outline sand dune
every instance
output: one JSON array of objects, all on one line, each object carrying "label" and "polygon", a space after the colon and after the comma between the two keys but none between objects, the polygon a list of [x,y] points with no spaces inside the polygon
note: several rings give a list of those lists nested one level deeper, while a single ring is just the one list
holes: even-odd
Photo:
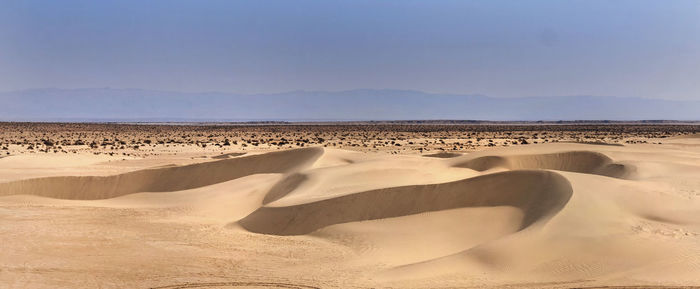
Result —
[{"label": "sand dune", "polygon": [[16,181],[0,184],[0,196],[14,194],[27,194],[64,199],[79,199],[86,200],[103,199],[141,192],[165,192],[185,190],[227,181],[253,174],[272,173],[284,173],[312,164],[324,151],[320,148],[306,148],[242,157],[176,167],[168,167],[142,170],[111,176],[49,177]]},{"label": "sand dune", "polygon": [[556,173],[544,171],[513,171],[487,175],[444,184],[400,187],[363,192],[311,203],[285,207],[263,207],[238,222],[245,228],[253,232],[280,235],[294,235],[307,234],[324,227],[341,223],[380,219],[465,207],[479,207],[512,206],[523,210],[521,229],[550,217],[565,205],[572,193],[571,187],[565,178]]},{"label": "sand dune", "polygon": [[[700,170],[700,149],[690,139],[683,146],[671,144],[662,147],[638,145],[608,146],[585,144],[554,144],[509,148],[445,157],[354,152],[324,148],[310,148],[245,155],[227,155],[223,159],[199,158],[196,164],[147,168],[109,176],[69,176],[36,178],[0,183],[0,237],[0,242],[11,249],[0,252],[0,283],[21,281],[41,286],[63,279],[69,287],[95,287],[77,280],[107,280],[122,287],[208,286],[212,284],[295,284],[317,288],[380,287],[411,288],[458,287],[561,288],[612,285],[700,285],[700,182],[696,177]],[[167,277],[132,279],[124,271],[137,268],[147,276]],[[8,264],[32,264],[32,276],[25,267],[5,269]]]},{"label": "sand dune", "polygon": [[506,156],[483,156],[475,158],[466,157],[455,160],[454,166],[468,168],[479,171],[483,171],[495,168],[520,169],[545,169],[566,171],[595,174],[620,178],[630,177],[634,173],[634,168],[629,165],[614,163],[610,158],[603,154],[590,151],[571,151],[549,154],[512,155]]}]

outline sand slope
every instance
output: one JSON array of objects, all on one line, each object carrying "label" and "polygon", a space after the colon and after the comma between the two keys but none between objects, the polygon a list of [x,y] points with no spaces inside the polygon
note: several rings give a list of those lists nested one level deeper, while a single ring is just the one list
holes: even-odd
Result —
[{"label": "sand slope", "polygon": [[148,169],[110,176],[51,177],[23,180],[0,184],[0,196],[12,194],[28,194],[65,199],[105,199],[140,192],[166,192],[190,189],[218,183],[254,174],[273,173],[284,173],[310,164],[323,153],[320,148],[310,148],[268,153],[264,155],[256,155],[183,166]]},{"label": "sand slope", "polygon": [[510,206],[518,208],[524,212],[520,227],[521,229],[550,217],[562,208],[571,196],[572,190],[567,180],[557,173],[545,171],[514,171],[491,174],[449,183],[398,187],[361,192],[325,200],[292,206],[278,207],[264,206],[238,222],[251,232],[280,235],[298,235],[311,233],[321,228],[335,224],[397,217],[428,212],[468,207],[481,207]]},{"label": "sand slope", "polygon": [[634,166],[615,163],[610,158],[603,154],[597,152],[587,151],[569,151],[565,152],[546,154],[534,154],[499,156],[481,156],[476,158],[467,156],[455,160],[454,166],[468,168],[480,171],[484,171],[495,168],[518,169],[542,169],[566,171],[594,174],[621,178],[630,176],[634,171]]},{"label": "sand slope", "polygon": [[[108,176],[71,176],[36,178],[0,183],[0,242],[10,249],[0,253],[0,282],[25,287],[111,287],[206,286],[291,286],[316,288],[381,287],[489,287],[562,288],[607,285],[700,285],[700,153],[700,148],[690,140],[682,146],[607,146],[580,144],[554,144],[507,148],[469,154],[432,157],[352,152],[318,148],[310,148],[222,158],[184,166],[149,168]],[[142,279],[123,272],[124,268],[139,268]],[[85,229],[100,234],[75,235]],[[71,244],[71,250],[63,251],[59,244]]]}]

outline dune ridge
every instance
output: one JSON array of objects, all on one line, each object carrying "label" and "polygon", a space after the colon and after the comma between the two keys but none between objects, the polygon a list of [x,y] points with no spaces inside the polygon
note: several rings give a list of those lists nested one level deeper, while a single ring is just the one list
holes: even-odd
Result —
[{"label": "dune ridge", "polygon": [[613,162],[611,158],[599,152],[587,151],[568,151],[559,153],[541,154],[509,155],[504,156],[496,155],[490,155],[473,158],[468,156],[456,159],[452,166],[458,167],[467,168],[479,171],[484,171],[495,168],[516,169],[544,169],[557,170],[600,175],[618,178],[630,178],[636,169],[632,166]]},{"label": "dune ridge", "polygon": [[287,173],[310,165],[323,154],[323,148],[313,147],[275,152],[180,166],[145,169],[112,176],[68,176],[39,178],[0,183],[0,196],[22,194],[28,194],[61,199],[88,200],[106,199],[141,192],[168,192],[185,190],[219,183],[254,174],[269,173]]},{"label": "dune ridge", "polygon": [[252,232],[277,235],[303,235],[334,224],[389,218],[435,211],[466,207],[512,206],[521,209],[524,215],[520,229],[545,221],[565,206],[573,192],[571,185],[562,175],[554,172],[538,170],[521,170],[496,173],[442,184],[407,186],[373,190],[310,203],[283,207],[275,207],[263,206],[238,222],[244,228]]}]

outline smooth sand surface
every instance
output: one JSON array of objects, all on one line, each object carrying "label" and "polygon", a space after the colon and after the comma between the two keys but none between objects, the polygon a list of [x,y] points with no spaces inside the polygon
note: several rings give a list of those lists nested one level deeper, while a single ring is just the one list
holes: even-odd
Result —
[{"label": "smooth sand surface", "polygon": [[607,286],[700,286],[700,138],[679,138],[664,144],[630,144],[622,146],[564,143],[507,147],[462,154],[412,155],[349,151],[319,147],[229,155],[213,158],[147,161],[86,154],[59,157],[18,155],[0,158],[0,288],[431,288],[450,287],[561,288]]}]

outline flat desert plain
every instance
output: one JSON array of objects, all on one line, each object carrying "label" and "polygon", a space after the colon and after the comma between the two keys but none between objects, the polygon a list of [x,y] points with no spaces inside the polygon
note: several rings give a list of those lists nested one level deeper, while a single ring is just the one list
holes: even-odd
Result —
[{"label": "flat desert plain", "polygon": [[647,124],[487,125],[387,124],[301,125],[165,125],[0,123],[0,288],[500,288],[682,288],[700,286],[700,138],[698,125]]}]

